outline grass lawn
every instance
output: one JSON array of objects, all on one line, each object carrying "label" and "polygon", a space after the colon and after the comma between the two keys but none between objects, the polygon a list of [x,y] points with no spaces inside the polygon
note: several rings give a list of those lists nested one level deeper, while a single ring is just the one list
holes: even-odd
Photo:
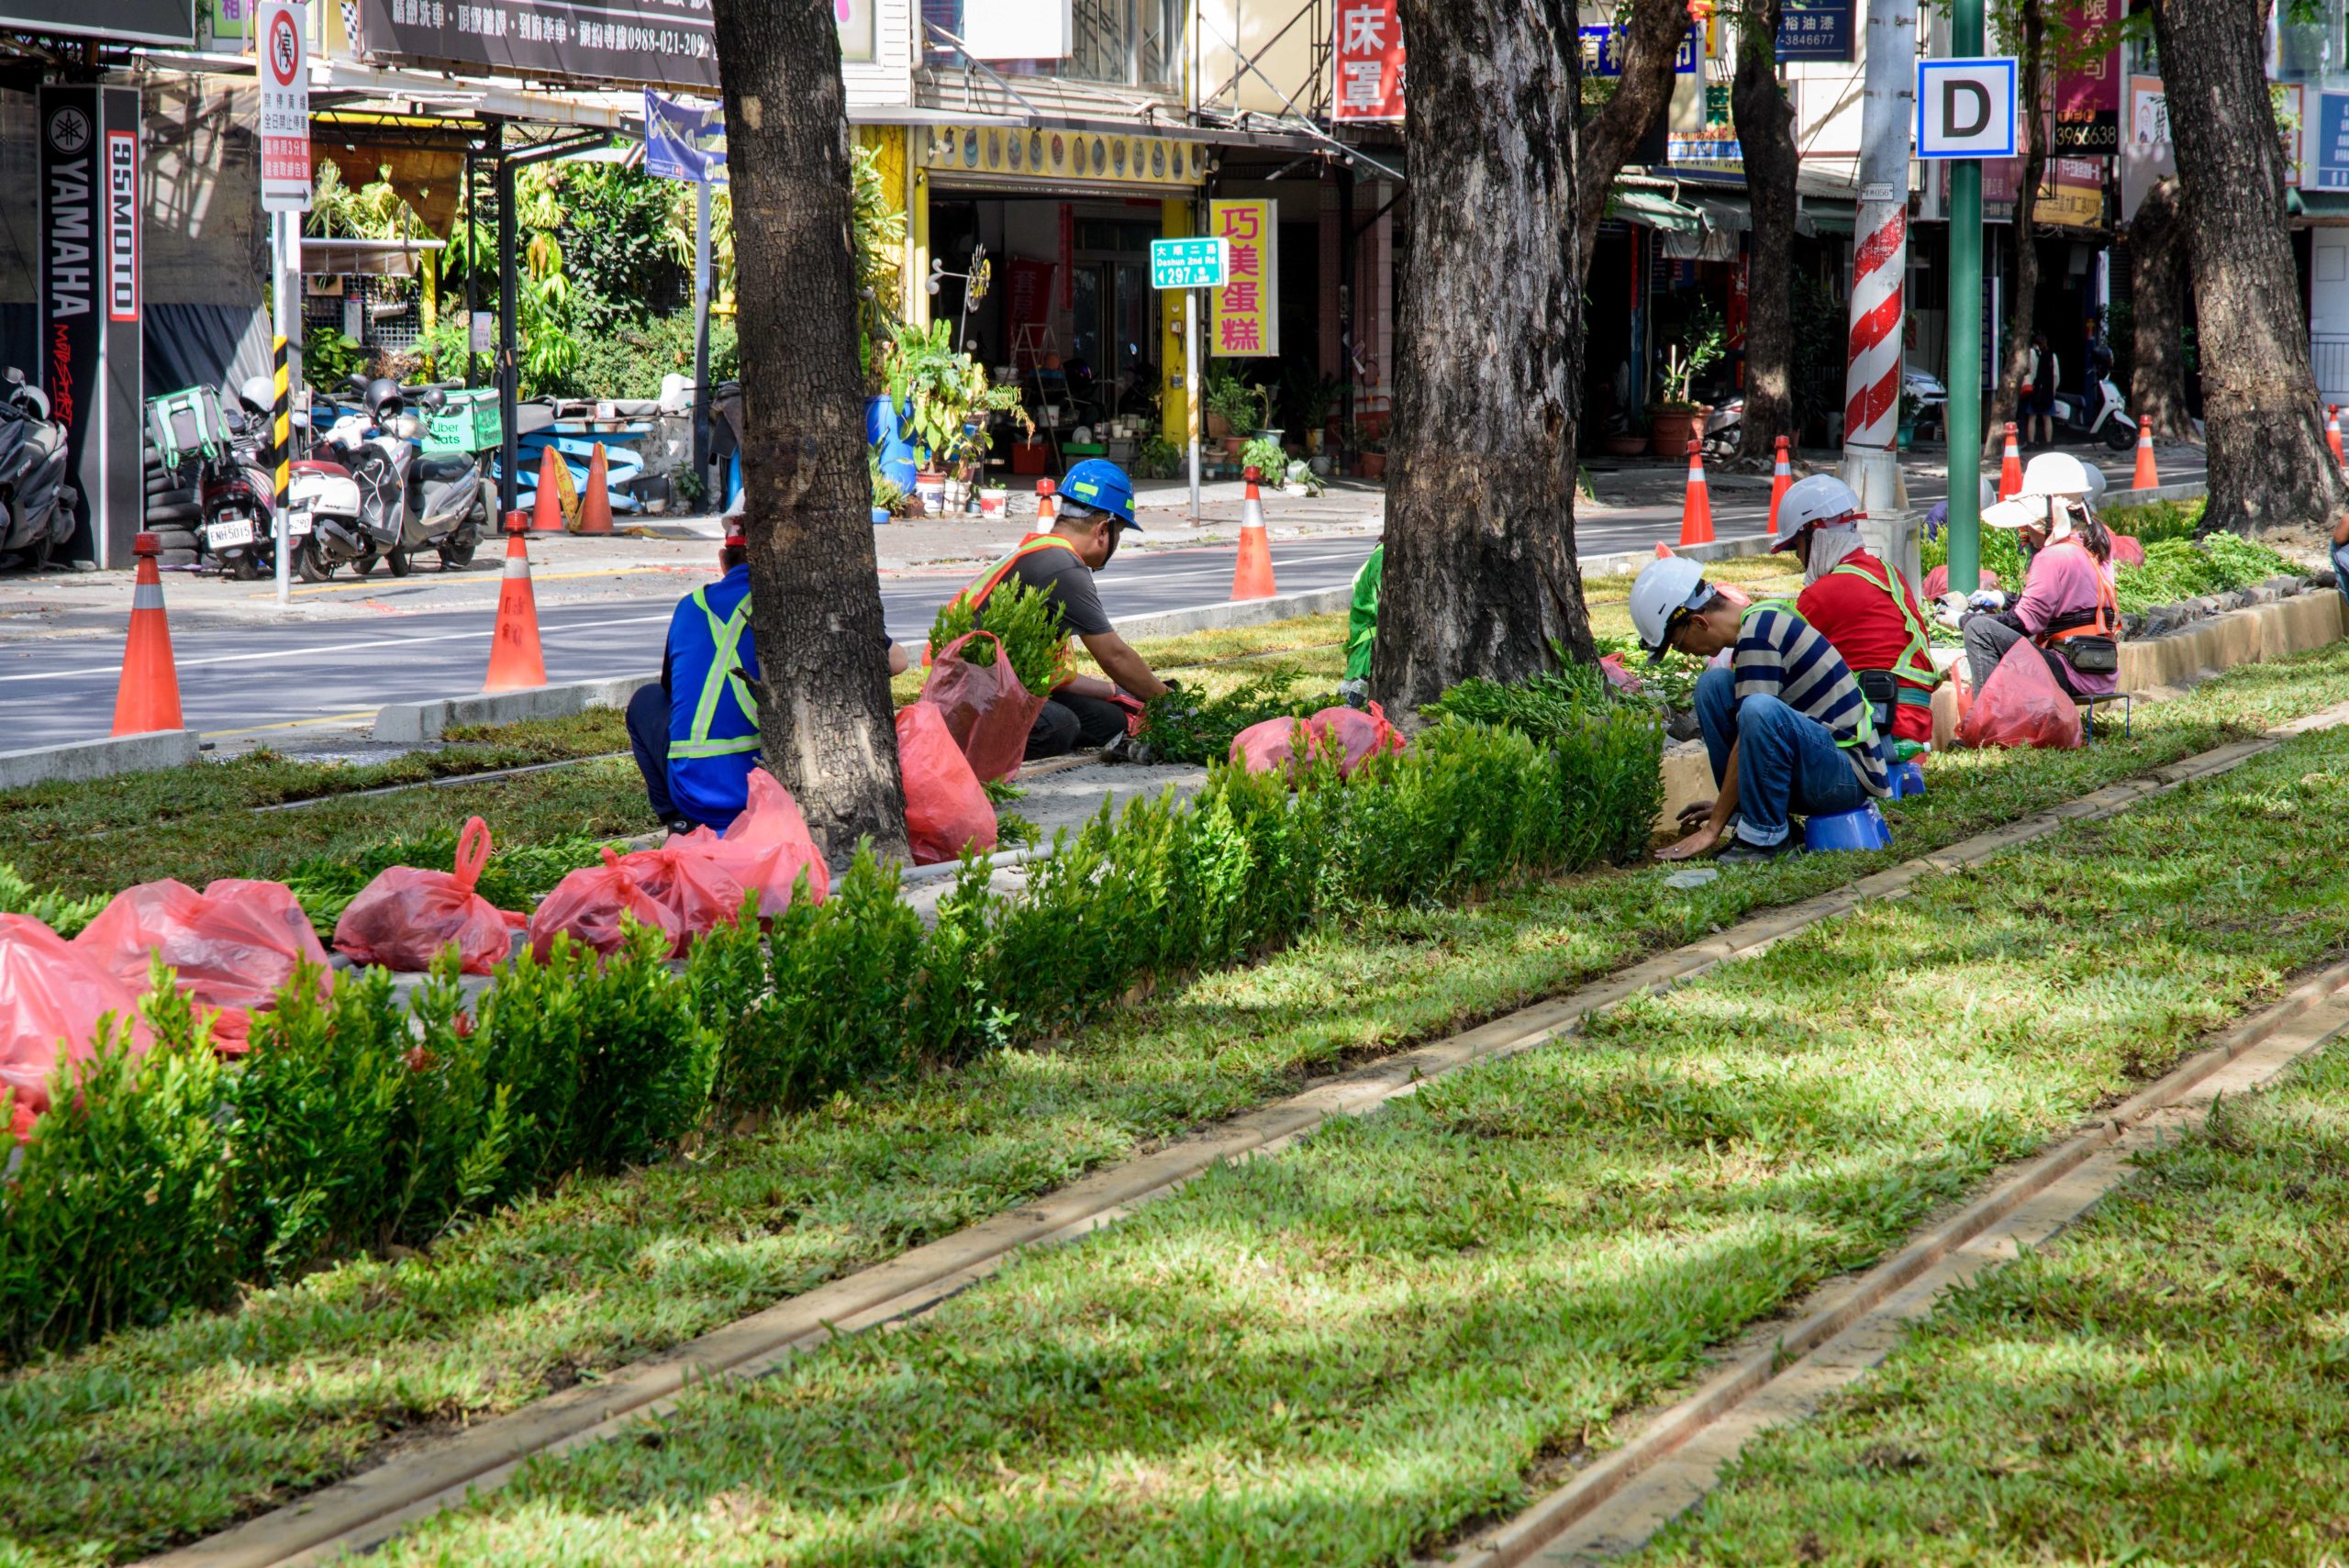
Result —
[{"label": "grass lawn", "polygon": [[[1279,1157],[1222,1169],[1078,1245],[1036,1252],[900,1332],[835,1343],[755,1385],[695,1392],[659,1427],[534,1464],[507,1488],[389,1547],[387,1562],[1395,1563],[1529,1496],[1528,1473],[1608,1440],[1610,1421],[1699,1373],[1708,1350],[1834,1273],[1868,1263],[1971,1185],[2188,1052],[2198,1035],[2277,992],[2287,974],[2349,944],[2349,864],[2331,851],[2349,795],[2349,731],[2306,737],[2227,777],[2008,854],[1614,1012],[1581,1040],[1439,1079],[1373,1117],[1328,1128]],[[2210,1451],[2179,1439],[2164,1462],[2224,1473]]]},{"label": "grass lawn", "polygon": [[2258,1095],[2224,1102],[2202,1131],[2143,1159],[2136,1175],[2065,1237],[1955,1293],[1874,1376],[1807,1424],[1769,1434],[1750,1449],[1724,1486],[1638,1560],[1649,1565],[1787,1563],[2319,1563],[2341,1560],[2349,1538],[2349,1274],[2340,1267],[2349,1201],[2349,1049],[2336,1043]]},{"label": "grass lawn", "polygon": [[[957,1073],[885,1083],[624,1180],[583,1182],[484,1219],[419,1256],[356,1262],[284,1288],[254,1292],[235,1314],[192,1315],[0,1377],[0,1536],[39,1562],[121,1559],[217,1526],[350,1471],[399,1435],[508,1409],[1031,1198],[1092,1169],[1294,1088],[1313,1074],[1481,1019],[1889,862],[1886,854],[1797,861],[1675,892],[1653,868],[1538,884],[1465,907],[1370,912],[1352,929],[1324,932],[1255,968],[1196,977],[1053,1049],[1002,1053]],[[2293,664],[2250,666],[2141,717],[2135,742],[2062,754],[1965,754],[1937,761],[1933,794],[1900,806],[1898,854],[1912,854],[2280,719],[2349,698],[2349,644]]]}]

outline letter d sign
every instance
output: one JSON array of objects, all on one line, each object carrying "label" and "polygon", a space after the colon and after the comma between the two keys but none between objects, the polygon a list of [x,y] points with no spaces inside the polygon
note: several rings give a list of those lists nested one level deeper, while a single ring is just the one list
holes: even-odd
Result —
[{"label": "letter d sign", "polygon": [[2001,158],[2016,155],[2017,64],[2011,58],[1929,59],[1918,61],[1916,154],[1920,159]]}]

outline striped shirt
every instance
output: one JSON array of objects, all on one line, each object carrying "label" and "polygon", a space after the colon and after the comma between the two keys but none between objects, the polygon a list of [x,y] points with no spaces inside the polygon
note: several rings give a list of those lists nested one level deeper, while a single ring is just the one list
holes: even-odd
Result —
[{"label": "striped shirt", "polygon": [[1761,695],[1777,698],[1797,712],[1824,726],[1842,749],[1867,793],[1880,796],[1889,795],[1886,765],[1876,745],[1857,740],[1866,709],[1864,698],[1848,667],[1827,639],[1798,616],[1784,607],[1765,604],[1746,611],[1731,659],[1736,700]]}]

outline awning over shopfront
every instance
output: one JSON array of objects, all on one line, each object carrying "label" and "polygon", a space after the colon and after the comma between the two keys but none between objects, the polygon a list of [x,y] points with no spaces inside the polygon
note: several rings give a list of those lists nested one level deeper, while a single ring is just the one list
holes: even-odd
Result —
[{"label": "awning over shopfront", "polygon": [[1631,225],[1654,229],[1667,235],[1701,237],[1705,228],[1705,216],[1698,208],[1674,200],[1658,191],[1618,188],[1607,216]]}]

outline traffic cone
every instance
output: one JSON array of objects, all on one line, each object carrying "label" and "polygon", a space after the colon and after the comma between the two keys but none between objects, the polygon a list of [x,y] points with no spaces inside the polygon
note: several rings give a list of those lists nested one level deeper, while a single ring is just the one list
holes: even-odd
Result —
[{"label": "traffic cone", "polygon": [[2004,450],[1999,478],[1998,499],[2002,501],[2011,499],[2021,493],[2022,479],[2022,467],[2020,453],[2017,424],[2009,420],[2004,426]]},{"label": "traffic cone", "polygon": [[584,535],[610,535],[614,530],[608,493],[607,458],[604,444],[597,441],[593,449],[586,488],[580,504],[576,532]]},{"label": "traffic cone", "polygon": [[1269,553],[1269,541],[1263,516],[1259,488],[1262,470],[1252,465],[1243,472],[1245,484],[1240,543],[1230,598],[1234,601],[1272,597],[1276,592],[1273,564]]},{"label": "traffic cone", "polygon": [[160,546],[155,533],[140,532],[135,538],[133,549],[137,561],[131,614],[111,734],[120,736],[184,728],[183,713],[157,562]]},{"label": "traffic cone", "polygon": [[2349,459],[2344,459],[2343,444],[2339,421],[2339,410],[2337,406],[2328,406],[2328,415],[2325,432],[2327,444],[2337,466],[2349,470]]},{"label": "traffic cone", "polygon": [[1712,542],[1715,537],[1699,439],[1691,438],[1687,443],[1688,468],[1682,529],[1679,542],[1682,547]]},{"label": "traffic cone", "polygon": [[2159,487],[2159,481],[2150,417],[2143,417],[2140,420],[2132,488],[2148,489]]},{"label": "traffic cone", "polygon": [[563,463],[552,445],[543,446],[530,527],[532,532],[561,532],[564,528],[557,471],[563,468]]},{"label": "traffic cone", "polygon": [[1781,435],[1776,440],[1774,473],[1767,530],[1769,538],[1776,539],[1778,535],[1778,520],[1781,499],[1792,484],[1788,439]]},{"label": "traffic cone", "polygon": [[1660,540],[1655,544],[1655,557],[1660,560],[1671,558],[1674,552],[1670,547]]},{"label": "traffic cone", "polygon": [[1057,514],[1056,491],[1054,482],[1047,477],[1036,481],[1037,511],[1033,532],[1045,532],[1052,528]]},{"label": "traffic cone", "polygon": [[516,511],[508,514],[508,542],[484,692],[493,693],[539,687],[547,684],[527,550],[524,512]]}]

